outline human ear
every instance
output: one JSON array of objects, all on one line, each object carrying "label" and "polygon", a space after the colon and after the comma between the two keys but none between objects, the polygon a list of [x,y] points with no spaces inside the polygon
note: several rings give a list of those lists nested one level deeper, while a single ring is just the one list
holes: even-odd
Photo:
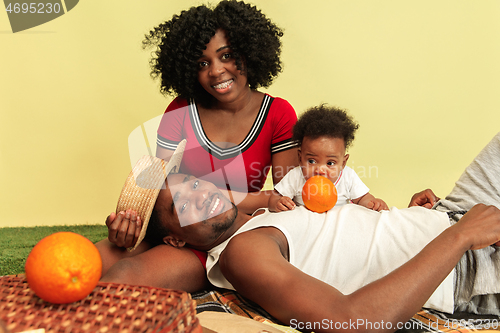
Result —
[{"label": "human ear", "polygon": [[180,248],[184,246],[185,245],[185,241],[179,239],[173,236],[170,235],[163,238],[163,242],[168,245],[170,245],[176,248]]},{"label": "human ear", "polygon": [[345,167],[347,162],[349,158],[349,154],[346,154],[344,157],[343,164],[343,168]]}]

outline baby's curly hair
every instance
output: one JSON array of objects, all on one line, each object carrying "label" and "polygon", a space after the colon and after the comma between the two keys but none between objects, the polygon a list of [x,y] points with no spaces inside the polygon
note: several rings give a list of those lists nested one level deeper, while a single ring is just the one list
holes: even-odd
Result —
[{"label": "baby's curly hair", "polygon": [[359,124],[354,121],[352,117],[348,115],[346,111],[335,107],[332,107],[322,104],[316,107],[313,107],[305,111],[298,119],[293,129],[293,138],[300,146],[305,136],[314,139],[324,136],[335,138],[343,138],[346,149],[350,147],[355,137],[355,133],[359,127]]},{"label": "baby's curly hair", "polygon": [[255,7],[242,1],[230,0],[223,0],[213,9],[205,5],[194,7],[184,11],[156,27],[148,33],[142,43],[144,49],[157,47],[150,61],[152,78],[161,78],[160,90],[163,94],[176,95],[186,99],[192,99],[205,106],[209,106],[213,98],[198,82],[198,60],[217,29],[224,29],[229,41],[238,69],[246,71],[250,88],[268,87],[274,79],[282,70],[282,66],[280,58],[281,50],[281,43],[280,39],[283,35],[283,31],[272,22],[259,10]]}]

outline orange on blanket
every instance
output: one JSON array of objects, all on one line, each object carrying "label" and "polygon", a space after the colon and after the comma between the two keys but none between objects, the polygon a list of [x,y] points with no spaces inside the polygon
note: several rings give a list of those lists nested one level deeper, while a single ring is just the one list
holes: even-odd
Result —
[{"label": "orange on blanket", "polygon": [[337,191],[334,184],[326,177],[317,175],[312,177],[307,180],[303,188],[302,193],[302,198],[306,207],[310,210],[316,212],[321,213],[325,212],[334,207],[337,201]]},{"label": "orange on blanket", "polygon": [[48,302],[59,304],[71,303],[85,298],[96,286],[101,276],[102,264],[100,254],[94,244],[84,236],[71,232],[57,232],[42,239],[35,245],[26,260],[25,271],[29,287],[39,297]]}]

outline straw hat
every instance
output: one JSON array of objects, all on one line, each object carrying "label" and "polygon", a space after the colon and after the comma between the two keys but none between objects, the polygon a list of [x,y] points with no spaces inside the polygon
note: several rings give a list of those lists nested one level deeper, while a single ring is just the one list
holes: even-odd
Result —
[{"label": "straw hat", "polygon": [[116,213],[130,209],[136,211],[142,222],[142,226],[141,231],[136,243],[133,247],[128,248],[129,251],[136,249],[143,239],[145,235],[151,214],[160,190],[164,185],[166,177],[172,173],[177,173],[179,169],[186,144],[186,140],[182,140],[179,144],[168,162],[153,156],[146,155],[141,158],[136,164],[129,175],[121,192],[116,209]]}]

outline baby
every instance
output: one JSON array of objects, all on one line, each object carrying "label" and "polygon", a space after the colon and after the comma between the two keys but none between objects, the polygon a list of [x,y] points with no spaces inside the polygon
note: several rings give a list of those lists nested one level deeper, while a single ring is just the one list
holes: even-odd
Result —
[{"label": "baby", "polygon": [[306,180],[315,175],[321,175],[326,177],[334,183],[337,191],[338,198],[336,207],[351,202],[377,211],[388,210],[387,204],[382,200],[374,197],[366,186],[352,169],[346,166],[349,155],[345,152],[354,139],[354,134],[359,126],[345,111],[332,107],[321,105],[312,108],[303,113],[299,118],[293,129],[293,139],[297,141],[300,147],[298,151],[299,159],[299,166],[289,171],[276,186],[269,200],[269,209],[276,212],[294,209],[296,204],[303,205],[301,192]]}]

